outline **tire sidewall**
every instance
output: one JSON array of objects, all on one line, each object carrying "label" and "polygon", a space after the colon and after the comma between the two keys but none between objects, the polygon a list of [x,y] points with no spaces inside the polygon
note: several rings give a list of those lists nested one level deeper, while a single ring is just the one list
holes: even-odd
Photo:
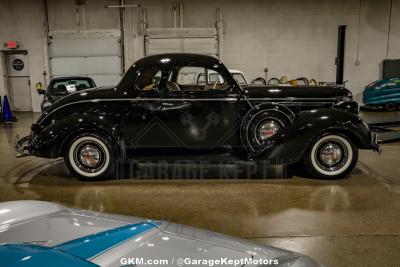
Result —
[{"label": "tire sidewall", "polygon": [[[88,133],[84,133],[77,136],[70,141],[67,148],[64,156],[64,160],[70,172],[80,180],[87,181],[100,181],[109,178],[113,171],[114,170],[115,162],[114,156],[115,154],[112,143],[111,141],[99,134]],[[79,168],[76,164],[74,160],[74,149],[81,143],[86,141],[90,141],[101,147],[104,152],[103,155],[105,158],[105,163],[103,167],[99,170],[94,173],[85,172]]]},{"label": "tire sidewall", "polygon": [[[355,145],[349,138],[342,134],[336,133],[326,133],[318,138],[310,147],[306,156],[304,159],[304,164],[307,171],[312,177],[316,178],[329,180],[340,179],[345,177],[352,171],[356,164],[358,160],[358,149]],[[344,144],[348,152],[348,158],[343,166],[339,169],[335,171],[331,172],[324,170],[320,167],[318,165],[315,158],[315,154],[319,145],[320,144],[329,139],[335,139],[339,141]]]}]

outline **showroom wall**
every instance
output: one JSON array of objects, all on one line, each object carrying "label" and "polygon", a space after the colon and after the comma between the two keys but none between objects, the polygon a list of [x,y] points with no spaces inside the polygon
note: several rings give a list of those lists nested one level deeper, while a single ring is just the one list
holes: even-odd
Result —
[{"label": "showroom wall", "polygon": [[[207,0],[202,1],[186,0],[184,4],[184,27],[214,27],[216,20],[216,8],[222,8],[223,18],[223,38],[221,52],[221,57],[228,67],[243,70],[249,79],[265,75],[264,68],[268,68],[268,77],[278,77],[285,75],[291,78],[302,77],[315,78],[319,81],[335,81],[335,61],[337,43],[337,25],[348,24],[346,49],[345,80],[349,80],[348,86],[360,100],[359,94],[367,83],[379,78],[382,60],[386,58],[400,58],[400,17],[396,16],[400,11],[400,1],[393,1],[393,5],[389,46],[387,46],[389,20],[390,0],[377,1],[371,0],[342,0],[335,1],[323,0],[308,0],[304,1],[288,0],[253,0],[249,1]],[[44,82],[43,71],[48,70],[46,60],[47,54],[43,10],[43,1],[25,0],[16,1],[0,0],[0,44],[10,40],[17,40],[22,44],[21,49],[28,49],[33,106],[38,111],[40,98],[35,92],[35,82]],[[88,0],[84,1],[60,0],[48,2],[49,31],[67,31],[65,32],[119,30],[119,15],[117,7],[105,9],[105,5],[117,5],[119,0]],[[144,33],[139,22],[143,20],[139,8],[126,8],[124,21],[125,35],[125,64],[129,65],[135,60],[144,55]],[[173,1],[155,0],[138,1],[134,0],[126,0],[124,4],[140,4],[147,12],[147,27],[173,27]],[[76,3],[84,3],[84,25],[77,26],[78,16]],[[0,95],[5,94],[3,72],[0,68]],[[357,51],[360,58],[357,63]],[[361,15],[359,27],[359,11]]]},{"label": "showroom wall", "polygon": [[[14,1],[0,0],[0,41],[1,49],[4,50],[3,43],[12,40],[16,40],[21,44],[20,49],[28,51],[29,59],[29,67],[31,86],[32,104],[36,111],[40,110],[39,105],[42,97],[37,94],[35,89],[35,83],[40,82],[44,83],[43,71],[45,70],[45,64],[44,47],[46,44],[46,34],[43,25],[43,7],[40,1],[24,0]],[[2,97],[5,93],[5,79],[3,70],[4,66],[0,63],[0,94]]]}]

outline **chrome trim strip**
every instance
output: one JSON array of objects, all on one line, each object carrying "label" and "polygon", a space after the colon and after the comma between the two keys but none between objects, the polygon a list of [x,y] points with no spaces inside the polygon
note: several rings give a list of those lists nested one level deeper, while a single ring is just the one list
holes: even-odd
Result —
[{"label": "chrome trim strip", "polygon": [[[168,102],[191,101],[216,101],[214,102],[222,101],[231,102],[246,101],[246,99],[233,97],[223,98],[142,98],[139,97],[135,98],[124,98],[102,99],[97,99],[83,100],[67,103],[55,109],[48,113],[44,112],[41,121],[45,120],[47,116],[64,107],[76,104],[87,103],[107,102],[112,101],[124,101],[128,102],[151,101],[164,101]],[[332,98],[251,98],[247,100],[260,101],[270,101],[276,104],[283,104],[288,105],[311,104],[315,105],[326,104],[330,104],[334,103],[336,99]],[[324,102],[315,102],[318,100],[325,100]],[[314,100],[312,101],[302,101],[300,100]],[[333,100],[331,102],[327,102],[326,100]],[[287,100],[282,102],[277,102],[277,101]],[[291,102],[285,102],[289,100]]]}]

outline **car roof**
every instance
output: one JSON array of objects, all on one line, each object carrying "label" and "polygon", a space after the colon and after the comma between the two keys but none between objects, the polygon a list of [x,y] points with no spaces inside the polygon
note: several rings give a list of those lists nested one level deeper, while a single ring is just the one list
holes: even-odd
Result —
[{"label": "car roof", "polygon": [[156,65],[171,64],[175,64],[179,65],[181,64],[196,63],[208,65],[218,64],[218,65],[223,63],[217,58],[212,56],[198,54],[188,53],[169,53],[165,54],[161,54],[148,56],[141,59],[137,61],[134,65],[138,67],[144,67]]},{"label": "car roof", "polygon": [[244,73],[240,70],[234,69],[229,69],[229,72],[232,73],[238,73],[242,74]]}]

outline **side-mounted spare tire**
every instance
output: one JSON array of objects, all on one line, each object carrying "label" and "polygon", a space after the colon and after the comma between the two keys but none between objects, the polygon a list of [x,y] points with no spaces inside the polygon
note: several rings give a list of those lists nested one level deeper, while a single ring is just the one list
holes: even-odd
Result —
[{"label": "side-mounted spare tire", "polygon": [[253,107],[245,116],[242,122],[240,134],[242,142],[249,154],[253,157],[262,152],[265,147],[272,139],[272,137],[280,133],[294,121],[295,115],[289,108],[280,105],[260,104],[260,105]]},{"label": "side-mounted spare tire", "polygon": [[83,133],[73,138],[67,145],[64,156],[64,160],[67,167],[71,173],[73,175],[79,179],[85,181],[97,181],[104,180],[110,177],[114,170],[116,162],[115,157],[116,153],[114,144],[107,138],[97,133]]}]

